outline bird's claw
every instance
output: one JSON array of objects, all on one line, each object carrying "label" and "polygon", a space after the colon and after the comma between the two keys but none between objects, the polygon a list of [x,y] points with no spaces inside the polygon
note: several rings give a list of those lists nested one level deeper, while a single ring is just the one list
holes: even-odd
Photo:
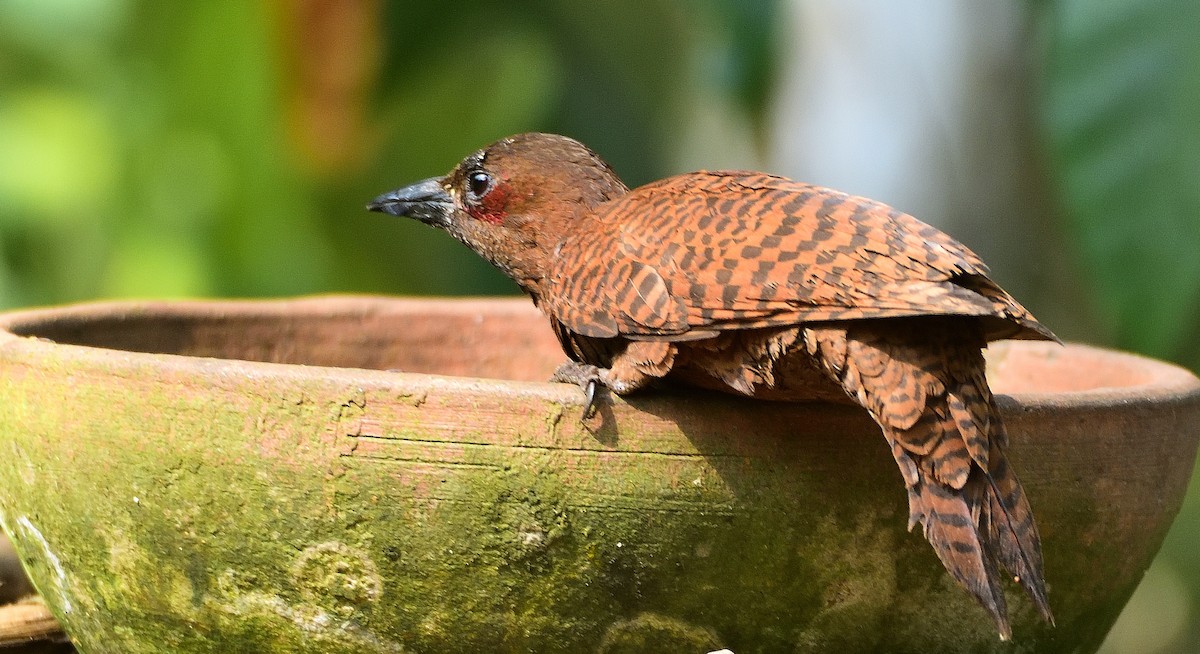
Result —
[{"label": "bird's claw", "polygon": [[568,362],[561,365],[550,379],[551,382],[572,383],[581,387],[584,392],[585,398],[582,419],[586,420],[594,415],[597,407],[596,402],[599,392],[599,387],[605,385],[601,369],[591,365],[574,362]]},{"label": "bird's claw", "polygon": [[596,409],[595,401],[597,394],[597,390],[599,383],[597,379],[591,379],[587,381],[585,389],[585,397],[586,399],[582,415],[583,420],[589,419],[594,413]]}]

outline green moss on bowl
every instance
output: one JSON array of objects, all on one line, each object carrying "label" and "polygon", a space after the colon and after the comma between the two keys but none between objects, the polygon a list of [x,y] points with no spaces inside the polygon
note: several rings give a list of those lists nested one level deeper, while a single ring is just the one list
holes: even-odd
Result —
[{"label": "green moss on bowl", "polygon": [[701,392],[644,394],[603,406],[600,418],[581,425],[578,389],[542,383],[562,357],[543,319],[523,300],[451,301],[322,298],[281,302],[113,303],[9,314],[0,321],[0,522],[12,536],[36,584],[83,652],[560,652],[707,651],[725,646],[738,654],[786,651],[1090,651],[1097,648],[1155,554],[1183,498],[1200,432],[1200,383],[1187,372],[1159,362],[1080,346],[1016,343],[992,347],[992,378],[1012,439],[1011,454],[1040,522],[1057,629],[1043,625],[1013,586],[1014,643],[1000,644],[988,617],[946,575],[922,537],[904,530],[906,507],[900,477],[873,422],[851,406],[755,402]]}]

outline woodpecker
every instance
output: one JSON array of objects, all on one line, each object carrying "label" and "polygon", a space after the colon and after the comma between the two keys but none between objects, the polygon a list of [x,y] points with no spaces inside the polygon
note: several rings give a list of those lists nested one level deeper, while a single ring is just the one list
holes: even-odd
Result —
[{"label": "woodpecker", "polygon": [[502,139],[466,157],[449,173],[378,196],[367,208],[440,227],[514,279],[546,316],[568,358],[551,380],[579,384],[586,394],[585,418],[593,411],[598,386],[624,396],[660,379],[772,400],[848,399],[864,408],[879,425],[908,492],[910,530],[919,525],[949,574],[990,613],[1002,640],[1012,637],[999,569],[1003,568],[1022,586],[1044,619],[1053,624],[1045,586],[1040,538],[1028,500],[1005,454],[1009,440],[987,381],[982,350],[990,341],[1007,338],[1058,340],[993,280],[979,256],[942,232],[885,204],[768,174],[742,171],[702,171],[674,176],[630,190],[601,157],[577,141],[556,134],[528,133]]}]

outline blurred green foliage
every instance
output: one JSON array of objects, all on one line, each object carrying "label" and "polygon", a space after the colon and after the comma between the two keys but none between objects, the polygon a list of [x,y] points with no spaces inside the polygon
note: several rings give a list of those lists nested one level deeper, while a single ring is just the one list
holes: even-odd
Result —
[{"label": "blurred green foliage", "polygon": [[773,3],[563,2],[400,3],[322,1],[249,3],[232,0],[180,3],[127,0],[16,0],[0,6],[0,306],[17,306],[116,296],[264,296],[330,291],[456,293],[515,292],[512,284],[454,243],[418,226],[364,213],[363,203],[381,191],[445,171],[466,153],[507,134],[532,130],[569,132],[604,152],[630,181],[644,181],[666,174],[672,142],[682,137],[676,118],[697,80],[698,44],[721,18],[734,17],[739,29],[714,41],[729,43],[707,76],[761,111],[768,91]]},{"label": "blurred green foliage", "polygon": [[0,150],[0,218],[3,222],[3,302],[8,305],[73,300],[99,296],[276,293],[317,289],[327,282],[332,258],[321,235],[310,190],[296,164],[280,119],[283,98],[276,75],[277,57],[267,47],[272,21],[256,3],[209,2],[184,5],[118,0],[31,0],[4,4],[0,47],[4,68],[0,126],[8,146]]},{"label": "blurred green foliage", "polygon": [[1048,40],[1042,107],[1049,155],[1065,218],[1087,266],[1093,295],[1101,305],[1105,331],[1118,346],[1186,362],[1200,368],[1200,352],[1194,336],[1200,328],[1200,33],[1200,4],[1190,0],[1060,0],[1044,5]]},{"label": "blurred green foliage", "polygon": [[[178,4],[151,0],[5,0],[0,3],[0,306],[9,307],[119,296],[266,296],[338,291],[447,294],[516,292],[511,283],[453,241],[415,223],[365,213],[363,204],[379,192],[444,171],[475,148],[514,132],[541,130],[572,134],[605,155],[631,186],[672,173],[691,105],[716,94],[740,108],[764,151],[784,21],[777,0],[602,0],[594,2],[385,2],[381,0],[210,0]],[[1042,182],[1058,200],[1060,224],[1084,270],[1086,301],[1098,309],[1089,339],[1200,366],[1200,37],[1200,4],[1192,0],[1040,0],[1026,3],[1041,41],[1031,55],[1041,72],[1039,94],[1028,99],[1041,119]],[[1194,490],[1160,560],[1192,611],[1200,602],[1200,494]],[[1200,628],[1192,627],[1181,650],[1200,644]]]}]

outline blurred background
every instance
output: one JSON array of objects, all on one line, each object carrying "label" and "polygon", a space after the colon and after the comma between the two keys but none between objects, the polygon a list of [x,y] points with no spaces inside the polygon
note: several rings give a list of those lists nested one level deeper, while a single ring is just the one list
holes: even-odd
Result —
[{"label": "blurred background", "polygon": [[[450,239],[416,223],[365,213],[363,204],[379,193],[447,170],[467,153],[503,136],[530,130],[560,132],[580,139],[607,158],[631,186],[695,168],[757,168],[883,200],[947,231],[983,255],[999,281],[1064,338],[1133,350],[1200,369],[1200,4],[1192,0],[1007,0],[977,4],[939,0],[628,0],[500,2],[345,0],[159,2],[152,0],[3,0],[0,4],[0,306],[5,308],[115,297],[266,296],[338,292],[417,294],[515,294],[514,285]],[[1161,554],[1105,646],[1108,652],[1200,652],[1200,489],[1196,484]]]}]

